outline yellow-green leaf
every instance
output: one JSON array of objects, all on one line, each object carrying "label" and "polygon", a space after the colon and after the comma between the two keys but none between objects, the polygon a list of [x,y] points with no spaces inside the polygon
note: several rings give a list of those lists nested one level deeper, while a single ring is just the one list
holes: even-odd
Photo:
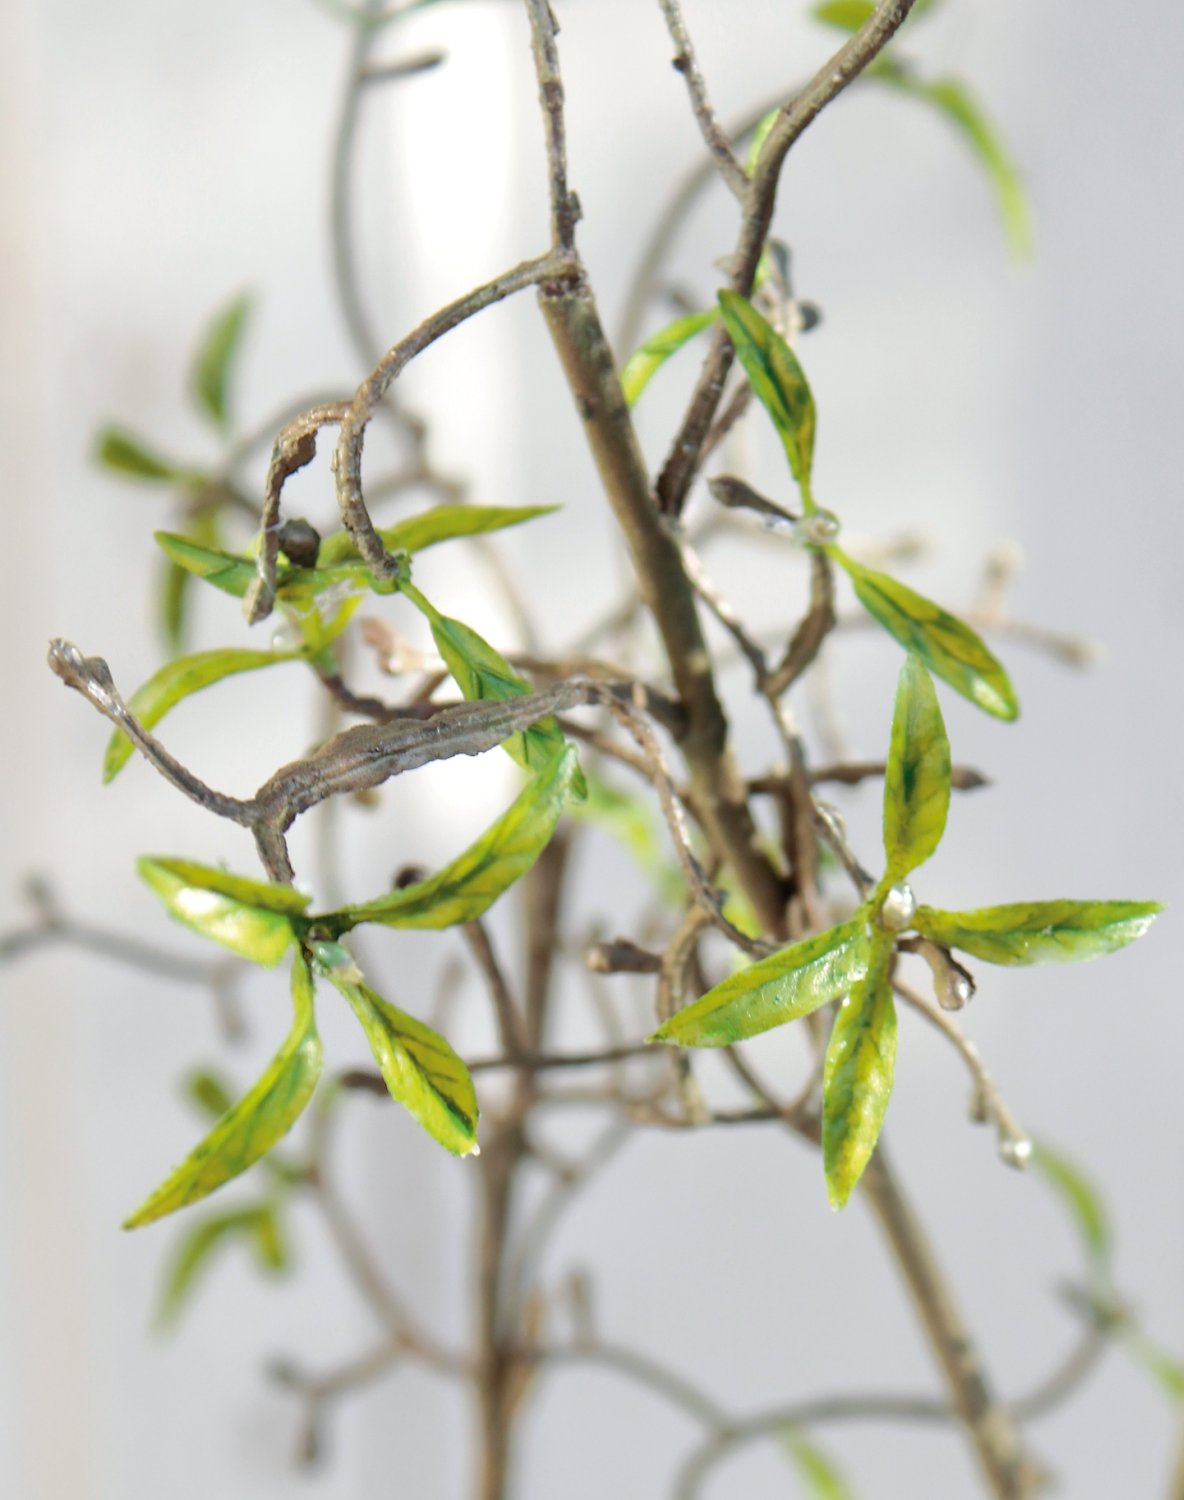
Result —
[{"label": "yellow-green leaf", "polygon": [[192,373],[192,390],[200,408],[222,427],[227,426],[229,414],[229,390],[233,363],[240,345],[251,302],[249,295],[242,294],[215,315],[202,337],[195,358]]},{"label": "yellow-green leaf", "polygon": [[977,706],[1000,719],[1013,720],[1019,715],[1018,701],[1006,672],[978,635],[968,625],[894,578],[858,564],[835,545],[825,549],[849,574],[859,599],[871,616],[907,650],[915,653],[928,669]]},{"label": "yellow-green leaf", "polygon": [[694,337],[717,321],[719,314],[715,308],[701,313],[688,315],[675,320],[645,341],[626,361],[620,373],[621,386],[629,407],[635,405],[652,377],[663,364]]},{"label": "yellow-green leaf", "polygon": [[[490,507],[471,505],[442,505],[380,530],[378,534],[387,552],[417,553],[447,540],[502,530],[557,511],[558,506]],[[352,536],[345,530],[333,533],[322,542],[317,559],[318,568],[324,568],[358,556]]]},{"label": "yellow-green leaf", "polygon": [[96,437],[95,457],[101,465],[120,475],[154,483],[172,485],[201,483],[203,476],[155,453],[137,437],[115,426],[107,426],[100,430]]},{"label": "yellow-green leaf", "polygon": [[[155,539],[168,558],[176,564],[233,597],[243,598],[257,576],[256,563],[251,559],[200,545],[186,537],[166,532],[156,532]],[[327,568],[304,568],[282,563],[277,569],[277,598],[293,607],[308,609],[319,595],[330,589],[350,588],[388,594],[399,589],[399,579],[375,580],[363,562],[343,562]]]},{"label": "yellow-green leaf", "polygon": [[933,682],[916,656],[909,652],[899,677],[885,778],[883,826],[888,881],[898,880],[930,858],[938,847],[945,829],[950,799],[950,748]]},{"label": "yellow-green leaf", "polygon": [[639,797],[625,792],[594,775],[586,775],[587,795],[585,800],[571,809],[571,816],[599,827],[622,844],[667,904],[676,907],[686,896],[686,877],[671,853],[656,811]]},{"label": "yellow-green leaf", "polygon": [[124,1228],[137,1228],[204,1198],[260,1159],[289,1131],[310,1100],[323,1066],[322,1046],[315,1027],[312,976],[302,956],[297,954],[292,971],[293,1025],[286,1040],[256,1084],[215,1126],[209,1135],[125,1223]]},{"label": "yellow-green leaf", "polygon": [[1017,258],[1026,258],[1031,252],[1032,233],[1027,198],[1018,169],[983,110],[964,86],[953,78],[927,80],[889,60],[882,60],[867,76],[935,107],[961,134],[987,174],[1009,247]]},{"label": "yellow-green leaf", "polygon": [[573,795],[579,771],[575,750],[569,746],[529,781],[511,807],[468,849],[429,878],[362,905],[349,907],[311,919],[317,930],[336,936],[365,921],[397,927],[440,929],[476,920],[533,865],[550,839],[567,800]]},{"label": "yellow-green leaf", "polygon": [[865,977],[855,985],[837,1015],[826,1054],[823,1085],[823,1153],[829,1200],[834,1208],[844,1207],[875,1149],[892,1090],[896,1052],[896,1018],[890,978],[893,944],[887,937],[875,938]]},{"label": "yellow-green leaf", "polygon": [[760,960],[732,975],[665,1022],[649,1040],[690,1047],[727,1046],[808,1014],[849,991],[867,972],[870,945],[866,921],[857,917]]},{"label": "yellow-green leaf", "polygon": [[433,1138],[455,1155],[461,1156],[477,1152],[478,1101],[467,1068],[447,1042],[429,1027],[393,1006],[366,985],[342,980],[332,968],[326,975],[347,1000],[362,1026],[392,1098],[404,1107]]},{"label": "yellow-green leaf", "polygon": [[794,1465],[812,1500],[854,1500],[854,1492],[831,1458],[796,1427],[785,1427],[779,1435],[782,1447]]},{"label": "yellow-green leaf", "polygon": [[[475,631],[460,621],[442,615],[415,587],[408,583],[403,590],[407,597],[427,618],[437,648],[455,682],[465,698],[471,701],[501,701],[531,693],[530,685],[517,675],[507,661]],[[502,746],[518,764],[535,772],[552,762],[567,743],[555,719],[546,718],[525,731],[514,732]]]},{"label": "yellow-green leaf", "polygon": [[1157,902],[1056,900],[1013,904],[956,912],[919,907],[912,926],[925,937],[997,965],[1016,966],[1047,962],[1079,962],[1116,951],[1142,936],[1163,908]]},{"label": "yellow-green leaf", "polygon": [[1092,1270],[1108,1280],[1112,1246],[1112,1233],[1106,1208],[1098,1189],[1079,1166],[1043,1141],[1034,1141],[1030,1164],[1034,1173],[1052,1189],[1072,1219],[1080,1237]]},{"label": "yellow-green leaf", "polygon": [[[872,17],[876,9],[875,0],[824,0],[824,2],[815,6],[811,13],[814,19],[848,33],[855,33]],[[935,8],[941,0],[917,0],[909,14],[910,21]]]},{"label": "yellow-green leaf", "polygon": [[294,938],[293,919],[301,917],[310,899],[287,885],[259,882],[191,862],[145,856],[137,861],[138,873],[163,900],[170,914],[196,931],[256,963],[270,968],[281,959]]},{"label": "yellow-green leaf", "polygon": [[801,490],[807,511],[814,508],[810,485],[816,424],[815,406],[808,382],[792,350],[755,307],[737,293],[721,291],[719,301],[725,326],[754,393],[768,412],[781,439],[792,472]]},{"label": "yellow-green leaf", "polygon": [[166,1273],[165,1283],[157,1316],[158,1323],[163,1326],[173,1324],[195,1289],[199,1279],[218,1250],[235,1242],[243,1243],[255,1250],[258,1259],[268,1270],[281,1270],[285,1262],[282,1240],[274,1209],[269,1205],[254,1205],[202,1218],[186,1230],[175,1249]]},{"label": "yellow-green leaf", "polygon": [[[177,659],[165,664],[127,700],[129,711],[145,729],[152,729],[177,704],[187,697],[227,677],[299,658],[300,652],[259,651],[228,648],[203,652]],[[106,748],[103,765],[103,783],[110,782],[130,759],[135,746],[125,733],[117,729],[112,735]]]}]

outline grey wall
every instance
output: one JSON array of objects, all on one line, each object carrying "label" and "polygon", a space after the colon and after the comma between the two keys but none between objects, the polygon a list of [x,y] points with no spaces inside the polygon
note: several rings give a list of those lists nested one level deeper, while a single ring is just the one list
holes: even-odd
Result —
[{"label": "grey wall", "polygon": [[[918,884],[949,903],[1067,894],[1178,898],[1180,255],[1179,7],[951,2],[915,47],[935,66],[968,75],[1018,147],[1034,204],[1037,259],[1023,270],[1008,263],[984,187],[955,138],[904,102],[866,95],[834,110],[803,140],[786,177],[777,227],[794,245],[799,286],[827,315],[803,351],[821,410],[817,488],[859,536],[918,528],[932,545],[914,580],[953,603],[967,599],[987,548],[1011,539],[1029,560],[1015,597],[1025,619],[1099,640],[1102,664],[1086,677],[1004,642],[1025,712],[1013,730],[947,702],[955,755],[990,772],[993,790],[956,802],[946,846]],[[260,292],[241,383],[252,422],[293,396],[357,377],[328,292],[323,183],[345,37],[320,8],[293,0],[163,7],[145,0],[11,2],[0,11],[1,421],[4,425],[3,750],[0,927],[22,920],[16,885],[28,869],[46,871],[74,912],[197,953],[133,877],[132,855],[150,849],[250,867],[246,840],[198,815],[137,764],[99,796],[103,725],[43,669],[45,639],[62,634],[105,656],[126,688],[159,664],[145,582],[162,503],[113,485],[87,462],[88,434],[113,415],[196,457],[210,441],[181,401],[186,351],[205,313],[243,284]],[[277,1351],[328,1365],[367,1346],[369,1324],[311,1221],[299,1225],[304,1276],[265,1290],[228,1260],[175,1340],[147,1331],[169,1228],[123,1237],[118,1221],[195,1136],[174,1081],[194,1059],[220,1055],[203,996],[59,951],[0,974],[0,1492],[27,1500],[462,1494],[466,1414],[452,1394],[407,1371],[341,1410],[332,1465],[308,1479],[287,1467],[294,1412],[260,1373]],[[554,1276],[574,1260],[594,1266],[605,1331],[665,1354],[740,1410],[821,1390],[934,1388],[926,1353],[863,1210],[828,1213],[816,1161],[779,1136],[643,1136],[581,1204],[552,1248]],[[1024,1123],[1090,1162],[1116,1212],[1122,1278],[1172,1347],[1184,1351],[1181,1020],[1174,911],[1139,949],[1084,970],[986,973],[966,1025]],[[366,116],[364,258],[375,318],[388,336],[544,241],[539,131],[518,6],[473,3],[428,13],[415,35],[448,45],[451,63]],[[540,615],[572,629],[607,603],[586,580],[616,576],[616,546],[535,309],[526,298],[448,340],[408,376],[408,393],[432,415],[443,462],[464,469],[485,502],[566,502],[564,514],[503,549],[529,573]],[[964,1126],[966,1086],[955,1057],[908,1016],[890,1128],[895,1152],[1004,1390],[1033,1386],[1075,1332],[1050,1289],[1078,1263],[1070,1235],[1036,1186],[999,1166],[986,1135]],[[661,189],[698,146],[655,6],[636,0],[561,5],[583,244],[611,319]],[[342,1137],[343,1174],[425,1314],[458,1339],[465,1327],[466,1174],[390,1113],[357,1104]],[[657,1494],[695,1434],[684,1418],[604,1374],[570,1371],[541,1391],[525,1443],[521,1497]],[[1146,1378],[1114,1355],[1076,1403],[1033,1433],[1078,1500],[1165,1493],[1174,1419]],[[512,785],[501,766],[424,774],[375,817],[350,816],[349,886],[359,894],[403,858],[439,859],[470,836]],[[687,6],[724,116],[793,82],[823,59],[827,37],[780,2]],[[246,789],[308,741],[316,720],[278,679],[218,689],[238,715],[233,735],[179,711],[169,741],[215,785]],[[957,1437],[855,1426],[829,1435],[866,1500],[975,1492]],[[833,669],[848,736],[860,755],[882,754],[897,653],[871,635],[840,644]],[[758,617],[780,619],[802,596],[795,560],[769,550],[720,561]],[[477,560],[423,569],[447,606],[508,642],[513,624]],[[373,943],[408,1008],[423,1008],[446,941]],[[732,232],[722,193],[699,212],[680,270],[702,291]],[[709,1495],[781,1496],[794,1484],[773,1452],[755,1451],[721,1472]],[[253,1039],[232,1063],[243,1082],[274,1045],[283,995],[264,979],[245,993]],[[630,876],[598,845],[580,887],[589,915],[627,911]],[[642,436],[656,459],[668,434],[686,367],[647,397]],[[204,601],[202,644],[245,640],[234,606]],[[844,803],[859,847],[875,850],[876,793]],[[361,1060],[352,1028],[330,1014],[324,1028],[334,1062]],[[800,1059],[791,1038],[759,1054],[789,1082]],[[770,747],[741,714],[740,756],[756,766]],[[330,482],[324,465],[297,492],[323,514]],[[767,483],[780,483],[773,454],[756,428],[749,439]]]}]

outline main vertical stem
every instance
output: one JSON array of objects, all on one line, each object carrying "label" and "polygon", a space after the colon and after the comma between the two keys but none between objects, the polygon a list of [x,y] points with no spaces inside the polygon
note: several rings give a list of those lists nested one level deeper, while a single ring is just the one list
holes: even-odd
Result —
[{"label": "main vertical stem", "polygon": [[922,1228],[892,1172],[881,1142],[863,1177],[863,1188],[911,1295],[925,1333],[944,1378],[951,1403],[970,1440],[983,1475],[997,1500],[1026,1500],[1037,1489],[1037,1476],[1023,1455],[1019,1435],[1011,1415],[994,1397],[964,1322]]}]

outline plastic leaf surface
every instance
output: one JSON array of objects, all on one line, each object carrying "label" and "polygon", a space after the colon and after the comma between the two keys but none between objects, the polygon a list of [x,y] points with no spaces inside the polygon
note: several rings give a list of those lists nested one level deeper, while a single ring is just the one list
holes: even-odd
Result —
[{"label": "plastic leaf surface", "polygon": [[390,1093],[432,1137],[454,1155],[462,1156],[476,1152],[477,1100],[468,1069],[444,1039],[426,1025],[390,1004],[367,986],[342,980],[330,969],[328,977],[350,1005],[361,1024]]},{"label": "plastic leaf surface", "polygon": [[866,976],[853,989],[837,1015],[827,1051],[824,1066],[822,1140],[828,1195],[833,1208],[844,1207],[874,1151],[892,1091],[897,1044],[897,1025],[890,978],[893,945],[890,938],[879,937],[874,942]]},{"label": "plastic leaf surface", "polygon": [[513,804],[473,845],[431,877],[360,906],[350,907],[314,918],[317,928],[338,935],[365,921],[397,927],[439,929],[473,921],[533,865],[549,841],[568,798],[572,796],[579,771],[575,750],[569,746],[525,786]]},{"label": "plastic leaf surface", "polygon": [[843,1476],[828,1456],[796,1427],[786,1427],[779,1436],[781,1445],[797,1471],[811,1500],[854,1500],[854,1493]]},{"label": "plastic leaf surface", "polygon": [[[157,531],[154,539],[172,562],[234,597],[243,598],[258,574],[253,560],[199,544],[181,535]],[[304,568],[281,563],[277,570],[277,596],[282,602],[305,608],[311,606],[322,592],[344,586],[386,594],[398,591],[399,580],[375,580],[363,562],[343,562],[328,568]]]},{"label": "plastic leaf surface", "polygon": [[120,475],[154,483],[173,485],[200,481],[201,476],[179,466],[153,452],[136,437],[114,426],[109,426],[100,430],[96,439],[95,457],[102,466]]},{"label": "plastic leaf surface", "polygon": [[[299,658],[299,652],[270,652],[241,649],[218,649],[176,659],[166,664],[132,695],[127,705],[131,713],[145,729],[150,729],[162,720],[169,711],[185,698],[227,677]],[[103,783],[110,782],[130,759],[134,750],[133,742],[119,729],[113,732],[106,749],[103,765]]]},{"label": "plastic leaf surface", "polygon": [[[470,701],[499,701],[530,694],[530,686],[514,672],[510,664],[475,631],[457,620],[441,615],[417,589],[408,584],[403,591],[428,620],[435,643],[451,675],[465,698]],[[551,762],[567,743],[554,718],[547,718],[527,730],[512,734],[503,744],[503,749],[520,765],[529,770],[539,770]]]},{"label": "plastic leaf surface", "polygon": [[955,913],[921,906],[912,925],[922,936],[961,950],[987,962],[1005,966],[1082,961],[1116,951],[1143,936],[1162,909],[1159,903],[1130,901],[1086,901],[1060,900],[1005,905]]},{"label": "plastic leaf surface", "polygon": [[807,509],[813,508],[810,486],[816,423],[814,400],[802,368],[787,344],[755,307],[736,293],[725,291],[718,294],[722,315],[737,356],[756,395],[767,410],[781,438],[794,477],[801,489]]},{"label": "plastic leaf surface", "polygon": [[[492,532],[516,526],[538,517],[554,513],[559,506],[505,507],[489,507],[470,505],[442,505],[378,531],[379,536],[388,552],[404,551],[416,553],[448,540]],[[352,537],[347,531],[339,531],[326,538],[322,544],[317,558],[318,568],[323,568],[358,556]]]},{"label": "plastic leaf surface", "polygon": [[932,679],[915,655],[909,653],[899,677],[885,778],[883,826],[888,878],[896,881],[929,859],[938,848],[946,826],[950,797],[950,748]]},{"label": "plastic leaf surface", "polygon": [[631,407],[635,405],[652,377],[662,365],[692,339],[718,320],[720,314],[715,308],[702,313],[688,315],[675,320],[645,341],[627,360],[620,373],[620,380],[627,404]]},{"label": "plastic leaf surface", "polygon": [[867,974],[870,945],[866,922],[855,918],[762,959],[732,975],[665,1022],[649,1040],[691,1047],[726,1046],[806,1015],[847,992]]},{"label": "plastic leaf surface", "polygon": [[915,653],[928,669],[985,712],[1009,721],[1018,717],[1019,703],[1005,670],[978,635],[962,621],[897,580],[856,563],[837,547],[830,547],[827,552],[848,572],[859,600],[878,623],[907,650]]},{"label": "plastic leaf surface", "polygon": [[144,857],[137,861],[137,872],[160,897],[173,917],[245,958],[266,967],[274,966],[282,957],[294,938],[293,919],[300,917],[310,900],[289,886],[254,881],[195,863],[162,858]]},{"label": "plastic leaf surface", "polygon": [[1014,256],[1023,260],[1031,253],[1032,232],[1026,194],[1016,166],[984,112],[963,85],[952,79],[926,80],[890,61],[882,61],[868,75],[898,90],[935,107],[963,136],[988,176],[1009,247]]},{"label": "plastic leaf surface", "polygon": [[197,351],[192,372],[192,388],[199,407],[221,427],[228,426],[230,377],[251,304],[250,296],[243,294],[236,298],[213,318],[203,336]]},{"label": "plastic leaf surface", "polygon": [[258,1161],[290,1130],[312,1096],[323,1065],[323,1050],[314,1024],[312,976],[302,956],[297,955],[292,971],[293,1025],[288,1037],[256,1084],[215,1126],[212,1132],[126,1222],[124,1228],[137,1228],[202,1199]]},{"label": "plastic leaf surface", "polygon": [[200,1278],[218,1251],[226,1246],[237,1242],[255,1250],[259,1262],[268,1270],[279,1271],[285,1267],[287,1259],[274,1209],[268,1205],[258,1205],[209,1216],[188,1228],[177,1247],[167,1273],[157,1318],[159,1325],[166,1326],[174,1323],[196,1288]]},{"label": "plastic leaf surface", "polygon": [[1073,1221],[1093,1271],[1108,1280],[1112,1246],[1112,1233],[1106,1208],[1099,1192],[1080,1167],[1043,1141],[1034,1141],[1030,1165],[1034,1172],[1055,1193]]}]

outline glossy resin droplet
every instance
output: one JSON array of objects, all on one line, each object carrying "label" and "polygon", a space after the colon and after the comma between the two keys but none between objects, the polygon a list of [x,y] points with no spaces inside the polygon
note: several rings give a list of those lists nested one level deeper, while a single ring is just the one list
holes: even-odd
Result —
[{"label": "glossy resin droplet", "polygon": [[832,512],[820,509],[799,518],[794,524],[793,530],[796,540],[801,544],[807,546],[824,546],[837,541],[841,528],[838,517]]},{"label": "glossy resin droplet", "polygon": [[911,925],[917,911],[917,901],[911,888],[906,882],[900,882],[889,889],[884,898],[880,910],[879,917],[881,925],[889,931],[898,932],[905,930]]}]

